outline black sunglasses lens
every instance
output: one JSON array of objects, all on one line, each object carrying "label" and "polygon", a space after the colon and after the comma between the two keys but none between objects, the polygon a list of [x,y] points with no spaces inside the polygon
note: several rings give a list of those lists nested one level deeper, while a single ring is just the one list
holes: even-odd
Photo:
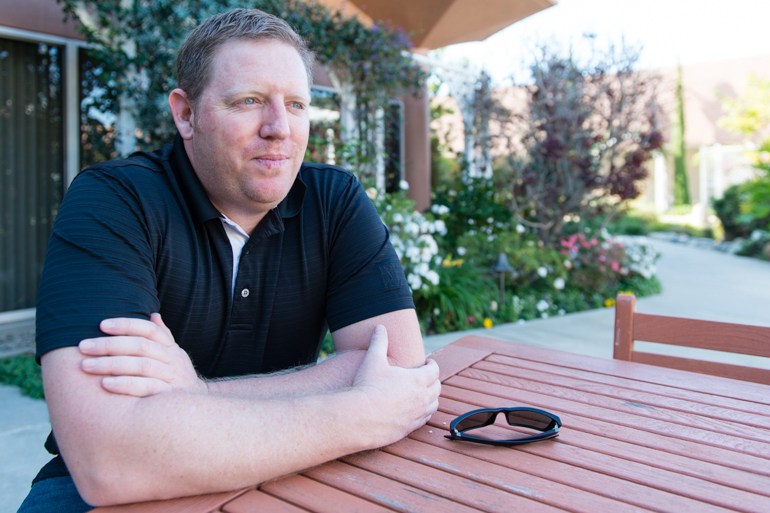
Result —
[{"label": "black sunglasses lens", "polygon": [[455,425],[455,429],[461,432],[465,430],[488,425],[492,422],[497,413],[496,411],[482,411],[469,416],[463,419]]},{"label": "black sunglasses lens", "polygon": [[509,425],[528,427],[539,430],[546,431],[554,422],[554,420],[548,416],[541,413],[529,411],[512,411],[506,413],[506,418]]}]

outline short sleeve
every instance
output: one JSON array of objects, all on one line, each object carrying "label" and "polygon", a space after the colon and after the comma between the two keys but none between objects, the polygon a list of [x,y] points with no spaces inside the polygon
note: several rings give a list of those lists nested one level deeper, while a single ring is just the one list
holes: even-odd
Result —
[{"label": "short sleeve", "polygon": [[74,180],[66,194],[54,224],[42,273],[37,304],[36,325],[37,359],[50,350],[78,344],[82,339],[102,335],[98,327],[101,320],[115,316],[145,318],[158,309],[158,304],[150,236],[135,189],[130,182],[98,169],[86,170]]},{"label": "short sleeve", "polygon": [[393,311],[414,307],[414,303],[399,259],[390,241],[389,233],[372,203],[354,176],[336,203],[335,214],[330,218],[333,222],[330,232],[330,260],[328,282],[327,320],[332,331],[365,319]]}]

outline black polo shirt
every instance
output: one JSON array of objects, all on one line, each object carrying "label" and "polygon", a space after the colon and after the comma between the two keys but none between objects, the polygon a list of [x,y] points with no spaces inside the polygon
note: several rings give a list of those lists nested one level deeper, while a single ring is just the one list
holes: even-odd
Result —
[{"label": "black polo shirt", "polygon": [[287,198],[261,221],[242,250],[234,291],[231,295],[233,254],[218,211],[212,206],[185,153],[180,136],[173,143],[153,153],[138,153],[126,159],[99,164],[82,172],[71,184],[55,220],[42,276],[37,307],[37,356],[60,347],[77,345],[84,338],[100,336],[99,321],[111,317],[147,318],[158,310],[179,345],[188,352],[198,372],[206,378],[274,371],[315,361],[327,329],[333,330],[384,313],[414,306],[399,260],[389,241],[388,231],[354,175],[334,166],[304,163]]}]

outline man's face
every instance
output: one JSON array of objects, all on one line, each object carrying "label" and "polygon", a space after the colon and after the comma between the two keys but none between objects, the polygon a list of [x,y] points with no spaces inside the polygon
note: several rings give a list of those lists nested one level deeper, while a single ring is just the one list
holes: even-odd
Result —
[{"label": "man's face", "polygon": [[266,212],[277,205],[288,193],[302,163],[308,140],[310,94],[306,71],[299,53],[290,45],[274,40],[236,40],[221,45],[214,57],[210,81],[193,107],[192,132],[185,142],[188,155],[212,202],[218,209],[247,229],[251,229]]}]

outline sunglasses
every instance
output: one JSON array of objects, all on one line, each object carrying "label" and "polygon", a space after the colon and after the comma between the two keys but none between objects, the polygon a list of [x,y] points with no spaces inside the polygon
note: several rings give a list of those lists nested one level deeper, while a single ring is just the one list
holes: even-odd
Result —
[{"label": "sunglasses", "polygon": [[[444,436],[451,440],[458,440],[500,446],[511,446],[553,438],[557,436],[562,423],[558,416],[543,410],[527,407],[510,407],[512,408],[477,409],[458,416],[450,423],[450,434]],[[538,431],[538,433],[528,435],[524,434],[520,437],[500,440],[471,435],[468,431],[492,425],[500,412],[504,414],[507,422],[510,426],[522,427]]]}]

